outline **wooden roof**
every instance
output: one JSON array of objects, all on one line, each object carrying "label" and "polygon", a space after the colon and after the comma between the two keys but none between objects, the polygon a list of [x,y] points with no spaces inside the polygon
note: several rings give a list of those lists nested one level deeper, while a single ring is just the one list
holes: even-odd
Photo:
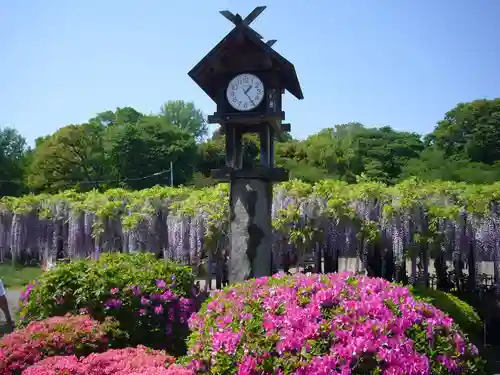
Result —
[{"label": "wooden roof", "polygon": [[243,41],[247,43],[251,43],[267,55],[271,59],[273,67],[279,71],[280,77],[283,87],[298,99],[303,99],[303,93],[295,70],[295,66],[268,45],[262,41],[260,35],[243,22],[235,26],[232,31],[227,34],[196,66],[192,68],[188,74],[215,102],[217,93],[217,82],[213,82],[216,76],[212,73],[218,69],[218,64],[222,58]]}]

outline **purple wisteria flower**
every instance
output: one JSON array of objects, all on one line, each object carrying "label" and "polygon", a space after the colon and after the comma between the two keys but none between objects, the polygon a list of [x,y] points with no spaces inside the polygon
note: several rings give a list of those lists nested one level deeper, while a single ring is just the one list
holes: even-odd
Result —
[{"label": "purple wisteria flower", "polygon": [[166,288],[166,282],[163,280],[156,280],[156,284],[157,288],[162,289]]},{"label": "purple wisteria flower", "polygon": [[122,304],[121,300],[120,300],[116,298],[114,298],[107,300],[104,304],[106,308],[113,309],[119,308],[123,305]]}]

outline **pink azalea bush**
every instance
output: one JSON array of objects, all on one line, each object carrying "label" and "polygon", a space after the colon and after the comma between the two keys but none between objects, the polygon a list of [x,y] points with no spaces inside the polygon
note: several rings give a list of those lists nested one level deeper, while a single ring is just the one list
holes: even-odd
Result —
[{"label": "pink azalea bush", "polygon": [[28,285],[22,295],[20,315],[23,321],[27,322],[49,316],[85,313],[100,321],[113,316],[120,324],[121,330],[127,333],[126,342],[113,342],[113,346],[133,346],[141,344],[158,349],[164,349],[173,354],[185,354],[185,339],[189,331],[187,320],[196,308],[191,294],[194,283],[194,279],[191,270],[187,267],[163,260],[156,260],[153,254],[142,253],[130,254],[109,253],[103,255],[96,261],[73,261],[67,264],[62,264],[51,270],[44,273],[38,282]]},{"label": "pink azalea bush", "polygon": [[409,290],[379,278],[372,278],[345,273],[323,275],[303,275],[287,276],[282,274],[251,280],[215,293],[190,320],[190,326],[193,331],[189,338],[187,362],[199,373],[253,375],[275,374],[318,375],[337,374],[432,375],[451,374],[481,374],[483,363],[476,349],[460,331],[451,318],[431,305],[413,298]]},{"label": "pink azalea bush", "polygon": [[109,335],[116,330],[117,324],[109,319],[104,323],[93,320],[87,315],[76,316],[54,317],[41,321],[33,321],[24,328],[9,334],[0,339],[0,375],[18,375],[27,367],[46,357],[55,355],[66,354],[84,355],[94,352],[105,351],[108,347]]},{"label": "pink azalea bush", "polygon": [[186,369],[174,364],[174,358],[168,355],[163,351],[149,349],[143,346],[139,346],[135,348],[112,349],[104,353],[92,354],[84,358],[78,358],[75,356],[56,356],[45,359],[30,367],[23,372],[23,375],[64,375],[68,374],[75,375],[194,375],[194,371]]}]

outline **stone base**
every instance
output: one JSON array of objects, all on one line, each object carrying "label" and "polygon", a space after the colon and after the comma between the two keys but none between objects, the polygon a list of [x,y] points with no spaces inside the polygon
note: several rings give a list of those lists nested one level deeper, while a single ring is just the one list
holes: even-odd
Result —
[{"label": "stone base", "polygon": [[271,213],[272,197],[272,183],[259,179],[238,179],[231,179],[230,196],[231,229],[230,240],[229,276],[230,283],[240,282],[251,278],[271,275],[272,251],[271,253],[272,235]]}]

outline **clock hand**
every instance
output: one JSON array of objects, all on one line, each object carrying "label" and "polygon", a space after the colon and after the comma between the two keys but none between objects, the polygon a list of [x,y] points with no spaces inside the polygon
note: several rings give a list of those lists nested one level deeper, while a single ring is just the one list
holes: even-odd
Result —
[{"label": "clock hand", "polygon": [[255,107],[255,103],[247,93],[244,94],[249,98],[249,99],[253,106],[254,105]]},{"label": "clock hand", "polygon": [[244,90],[244,94],[248,96],[248,92],[254,87],[251,85],[250,85],[247,90]]},{"label": "clock hand", "polygon": [[250,85],[247,90],[244,90],[244,93],[249,99],[253,106],[254,105],[255,107],[255,103],[248,94],[248,93],[253,87],[254,86]]}]

